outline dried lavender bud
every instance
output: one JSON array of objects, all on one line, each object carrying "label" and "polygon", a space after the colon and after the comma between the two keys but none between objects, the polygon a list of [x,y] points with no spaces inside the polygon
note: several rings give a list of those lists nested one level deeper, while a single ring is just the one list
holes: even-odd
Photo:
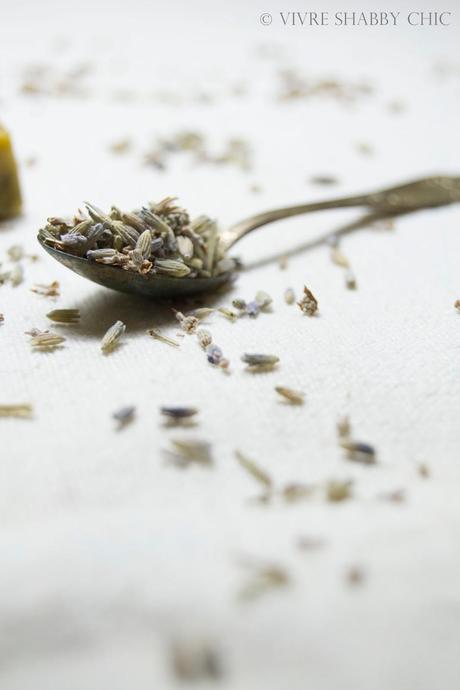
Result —
[{"label": "dried lavender bud", "polygon": [[20,264],[16,264],[10,272],[9,277],[11,284],[15,287],[19,285],[23,282],[24,278],[22,266]]},{"label": "dried lavender bud", "polygon": [[341,267],[345,268],[349,268],[349,262],[345,255],[341,251],[337,245],[332,245],[330,252],[331,261],[335,264]]},{"label": "dried lavender bud", "polygon": [[247,364],[251,368],[273,368],[279,361],[279,357],[273,355],[261,354],[251,354],[245,353],[241,358],[242,361]]},{"label": "dried lavender bud", "polygon": [[155,264],[155,268],[158,273],[172,277],[179,278],[186,276],[191,272],[191,269],[185,264],[179,261],[170,259],[156,259]]},{"label": "dried lavender bud", "polygon": [[69,233],[60,236],[60,245],[65,249],[79,249],[87,246],[87,239],[85,236],[75,233]]},{"label": "dried lavender bud", "polygon": [[330,175],[318,175],[310,177],[310,183],[317,185],[324,186],[329,186],[338,184],[338,179],[334,176]]},{"label": "dried lavender bud", "polygon": [[339,438],[346,439],[350,438],[351,432],[351,427],[350,422],[348,416],[344,416],[337,421],[337,433]]},{"label": "dried lavender bud", "polygon": [[279,257],[278,262],[278,263],[280,270],[286,270],[286,269],[288,265],[288,257],[287,255],[283,255]]},{"label": "dried lavender bud", "polygon": [[167,427],[191,427],[196,426],[197,422],[194,418],[198,411],[196,408],[176,407],[164,407],[160,409],[161,416],[165,417],[164,426]]},{"label": "dried lavender bud", "polygon": [[347,288],[348,289],[353,290],[357,289],[357,282],[355,277],[353,273],[349,270],[348,270],[345,275],[345,284]]},{"label": "dried lavender bud", "polygon": [[297,546],[300,550],[305,551],[316,550],[316,549],[324,547],[326,543],[325,540],[318,537],[310,536],[301,536],[297,541]]},{"label": "dried lavender bud", "polygon": [[268,473],[257,465],[257,464],[239,451],[237,450],[235,453],[237,460],[242,467],[255,479],[267,489],[271,490],[272,486],[272,480]]},{"label": "dried lavender bud", "polygon": [[181,327],[186,333],[191,334],[196,331],[199,324],[199,319],[194,316],[189,315],[185,316],[182,312],[174,311],[176,318],[179,322]]},{"label": "dried lavender bud", "polygon": [[53,333],[49,331],[40,331],[37,329],[33,329],[26,334],[31,335],[31,346],[39,350],[50,350],[54,349],[60,345],[65,341],[64,337]]},{"label": "dried lavender bud", "polygon": [[170,237],[172,231],[171,228],[165,220],[148,208],[144,206],[140,211],[140,215],[143,221],[155,230],[165,234],[167,238]]},{"label": "dried lavender bud", "polygon": [[103,229],[101,238],[108,237],[113,237],[115,243],[120,243],[123,247],[123,249],[130,249],[136,247],[139,237],[137,230],[130,226],[125,224],[121,221],[114,220],[109,223],[106,223],[101,226]]},{"label": "dried lavender bud", "polygon": [[67,225],[67,220],[61,217],[48,217],[47,220],[48,224],[54,226],[71,227]]},{"label": "dried lavender bud", "polygon": [[220,659],[214,648],[209,644],[203,641],[197,640],[195,637],[187,641],[176,641],[172,648],[172,665],[175,675],[182,681],[205,681],[209,679],[216,679],[222,676],[222,671]]},{"label": "dried lavender bud", "polygon": [[116,256],[119,253],[115,249],[111,248],[101,248],[103,249],[89,250],[86,255],[86,258],[91,261],[97,261],[103,259],[110,259]]},{"label": "dried lavender bud", "polygon": [[379,493],[379,499],[394,503],[402,503],[406,501],[406,493],[404,489],[396,489],[396,490],[385,492]]},{"label": "dried lavender bud", "polygon": [[189,315],[201,320],[205,319],[208,316],[216,310],[212,308],[202,307],[203,308],[198,308],[193,310]]},{"label": "dried lavender bud", "polygon": [[290,305],[294,303],[295,301],[295,294],[292,288],[287,288],[284,294],[285,303]]},{"label": "dried lavender bud", "polygon": [[286,569],[280,566],[272,564],[254,565],[254,576],[250,582],[240,591],[240,597],[244,600],[251,600],[273,589],[285,587],[290,584],[290,578]]},{"label": "dried lavender bud", "polygon": [[59,291],[60,285],[58,281],[54,281],[49,285],[38,284],[31,288],[31,291],[41,295],[46,296],[55,297],[60,295]]},{"label": "dried lavender bud", "polygon": [[148,259],[150,255],[152,246],[152,238],[151,231],[147,229],[140,235],[138,239],[136,244],[135,251],[140,255],[141,259]]},{"label": "dried lavender bud", "polygon": [[131,149],[132,145],[132,141],[128,138],[124,138],[113,142],[108,147],[111,152],[115,154],[120,155],[127,153]]},{"label": "dried lavender bud", "polygon": [[282,491],[281,494],[284,500],[291,503],[311,497],[314,492],[314,488],[313,486],[301,483],[292,483],[285,486]]},{"label": "dried lavender bud", "polygon": [[108,353],[118,346],[121,337],[126,329],[126,325],[120,321],[116,321],[107,331],[103,337],[100,344],[101,349],[104,353]]},{"label": "dried lavender bud", "polygon": [[275,386],[276,393],[277,392],[292,404],[299,405],[303,404],[305,395],[303,392],[295,390],[282,386]]},{"label": "dried lavender bud", "polygon": [[418,463],[417,468],[418,475],[424,478],[426,478],[430,477],[430,470],[428,466],[424,463]]},{"label": "dried lavender bud", "polygon": [[22,260],[24,257],[24,250],[22,246],[20,245],[12,245],[7,251],[8,256],[11,261],[16,262]]},{"label": "dried lavender bud", "polygon": [[366,156],[370,156],[374,155],[374,149],[370,143],[366,142],[356,142],[355,146],[355,150],[359,153]]},{"label": "dried lavender bud", "polygon": [[165,170],[166,167],[163,159],[163,155],[161,151],[152,151],[145,154],[144,159],[144,164],[157,168],[159,170]]},{"label": "dried lavender bud", "polygon": [[204,235],[212,226],[213,222],[210,218],[204,215],[200,215],[191,222],[190,226],[192,231],[200,235]]},{"label": "dried lavender bud", "polygon": [[179,342],[169,337],[164,335],[158,330],[154,328],[147,330],[147,334],[159,341],[174,347],[178,347],[181,346]]},{"label": "dried lavender bud", "polygon": [[210,465],[213,461],[210,443],[201,440],[185,439],[173,439],[172,443],[175,449],[169,454],[169,458],[177,465],[183,467],[187,466],[194,461],[205,465]]},{"label": "dried lavender bud", "polygon": [[124,212],[120,212],[120,219],[127,225],[132,227],[140,233],[142,233],[146,228],[146,226],[139,216],[135,213]]},{"label": "dried lavender bud", "polygon": [[241,311],[245,311],[246,309],[247,304],[245,300],[237,298],[232,301],[232,305],[237,309]]},{"label": "dried lavender bud", "polygon": [[194,416],[198,413],[198,409],[193,407],[166,407],[164,406],[160,408],[161,415],[174,419],[183,419],[190,418]]},{"label": "dried lavender bud", "polygon": [[270,295],[267,293],[263,291],[258,291],[255,297],[255,301],[258,305],[261,310],[263,310],[267,308],[271,305],[273,301]]},{"label": "dried lavender bud", "polygon": [[93,220],[84,220],[73,227],[69,230],[69,234],[76,234],[82,236],[86,236],[93,224]]},{"label": "dried lavender bud", "polygon": [[27,418],[31,416],[33,410],[32,405],[28,404],[0,404],[0,417],[6,417]]},{"label": "dried lavender bud", "polygon": [[370,465],[376,463],[376,453],[374,447],[366,443],[358,442],[351,440],[343,439],[340,444],[347,452],[348,459],[357,462]]},{"label": "dried lavender bud", "polygon": [[332,480],[327,483],[326,489],[326,497],[328,501],[333,502],[340,502],[347,499],[351,497],[351,489],[352,483],[349,481],[344,481]]},{"label": "dried lavender bud", "polygon": [[105,231],[105,225],[101,223],[97,223],[91,227],[88,231],[86,235],[86,249],[88,250],[92,248],[102,237]]},{"label": "dried lavender bud", "polygon": [[208,330],[204,329],[199,329],[196,334],[200,345],[203,349],[207,349],[210,344],[211,346],[212,340],[212,336],[210,332]]},{"label": "dried lavender bud", "polygon": [[100,209],[93,205],[88,202],[85,202],[85,206],[87,210],[89,215],[95,222],[100,224],[107,223],[111,223],[111,218]]},{"label": "dried lavender bud", "polygon": [[151,254],[155,254],[157,252],[163,247],[164,243],[163,239],[161,237],[157,238],[156,238],[151,241]]},{"label": "dried lavender bud", "polygon": [[190,277],[194,277],[198,271],[203,278],[206,274],[209,278],[209,272],[205,271],[204,266],[204,261],[200,258],[194,257],[186,261],[187,264],[190,268],[195,270],[191,272]]},{"label": "dried lavender bud", "polygon": [[128,424],[132,422],[134,418],[136,409],[135,406],[125,406],[114,412],[112,416],[118,422],[119,428],[124,428]]},{"label": "dried lavender bud", "polygon": [[190,238],[182,235],[177,236],[177,245],[179,253],[186,259],[192,259],[194,251],[194,247],[192,242]]},{"label": "dried lavender bud", "polygon": [[236,270],[241,270],[241,263],[235,258],[229,257],[225,257],[220,259],[215,263],[213,271],[214,275],[220,275],[226,273],[230,273]]},{"label": "dried lavender bud", "polygon": [[345,576],[345,580],[348,585],[353,586],[357,586],[362,585],[365,579],[365,573],[363,569],[359,566],[352,566],[346,571]]},{"label": "dried lavender bud", "polygon": [[136,270],[143,273],[143,268],[147,263],[150,270],[151,266],[151,263],[146,261],[141,260],[137,263],[131,259],[133,252],[129,251],[123,254],[115,250],[114,254],[110,256],[109,255],[96,258],[95,261],[102,264],[107,265],[120,266],[127,270]]},{"label": "dried lavender bud", "polygon": [[214,365],[218,365],[223,357],[223,353],[221,349],[215,344],[210,344],[206,350],[208,362]]},{"label": "dried lavender bud", "polygon": [[251,317],[254,318],[258,316],[260,310],[260,306],[255,300],[248,303],[247,302],[246,309],[246,314]]},{"label": "dried lavender bud", "polygon": [[53,310],[46,315],[50,320],[60,323],[67,324],[74,324],[79,322],[80,318],[80,311],[77,309],[56,309],[58,310]]},{"label": "dried lavender bud", "polygon": [[318,303],[312,292],[304,285],[304,295],[301,300],[297,303],[300,308],[303,312],[309,316],[313,316],[317,312],[318,308]]},{"label": "dried lavender bud", "polygon": [[225,307],[221,307],[217,309],[219,313],[220,313],[226,318],[231,321],[235,321],[239,318],[239,314],[232,310]]}]

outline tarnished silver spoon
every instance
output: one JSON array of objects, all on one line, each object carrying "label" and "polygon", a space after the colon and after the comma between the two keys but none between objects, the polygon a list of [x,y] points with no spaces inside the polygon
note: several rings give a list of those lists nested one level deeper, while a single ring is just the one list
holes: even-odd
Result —
[{"label": "tarnished silver spoon", "polygon": [[[252,216],[235,224],[221,233],[220,244],[226,252],[243,237],[258,227],[293,216],[317,211],[353,207],[365,207],[370,210],[375,218],[401,215],[423,209],[439,207],[460,201],[460,176],[435,176],[421,179],[400,185],[365,194],[345,197],[271,210]],[[208,278],[175,278],[154,274],[144,276],[128,271],[124,271],[119,267],[91,262],[84,258],[67,253],[49,246],[38,238],[41,245],[52,257],[76,273],[96,283],[118,291],[140,294],[156,298],[183,296],[199,292],[212,291],[229,280],[232,274],[228,273]]]}]

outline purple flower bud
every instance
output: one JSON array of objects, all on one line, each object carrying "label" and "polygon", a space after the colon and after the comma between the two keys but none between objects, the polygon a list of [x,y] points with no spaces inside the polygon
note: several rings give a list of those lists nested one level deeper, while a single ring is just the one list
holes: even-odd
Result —
[{"label": "purple flower bud", "polygon": [[258,316],[260,309],[259,305],[256,301],[252,301],[246,304],[246,312],[250,317],[254,318]]},{"label": "purple flower bud", "polygon": [[214,365],[218,365],[221,360],[223,356],[222,350],[217,345],[211,344],[206,351],[208,362]]}]

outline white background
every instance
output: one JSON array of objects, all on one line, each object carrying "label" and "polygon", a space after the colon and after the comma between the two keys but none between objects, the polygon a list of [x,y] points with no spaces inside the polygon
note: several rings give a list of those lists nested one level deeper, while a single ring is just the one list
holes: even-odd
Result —
[{"label": "white background", "polygon": [[[291,220],[258,231],[237,247],[247,266],[232,294],[218,297],[217,305],[266,289],[274,298],[273,313],[233,324],[216,315],[207,325],[233,364],[229,377],[210,367],[194,339],[186,337],[177,352],[145,335],[146,327],[159,326],[173,336],[177,330],[168,307],[108,291],[73,275],[42,253],[34,237],[48,215],[72,213],[86,198],[105,209],[114,203],[126,209],[174,193],[193,214],[209,213],[224,226],[257,211],[339,193],[354,193],[421,175],[459,173],[459,2],[436,8],[454,12],[450,28],[292,28],[258,23],[261,12],[361,9],[348,3],[299,7],[276,2],[51,2],[1,2],[0,13],[0,117],[14,138],[25,198],[25,215],[1,226],[0,254],[18,242],[41,257],[34,265],[24,261],[25,284],[0,288],[1,403],[30,401],[35,407],[32,421],[0,419],[0,685],[5,690],[119,690],[176,687],[169,663],[170,640],[198,635],[212,640],[226,669],[221,688],[281,690],[428,690],[460,687],[460,541],[458,400],[459,315],[452,306],[459,296],[459,207],[424,212],[397,221],[395,231],[360,230],[342,242],[358,279],[358,291],[345,291],[342,270],[331,264],[327,248],[299,251],[285,272],[270,258],[354,219],[358,211],[336,212]],[[142,155],[156,138],[187,129],[203,131],[216,150],[232,135],[250,140],[255,164],[249,174],[229,167],[193,166],[187,157],[175,157],[164,173],[142,165]],[[212,441],[216,467],[179,470],[166,462],[161,452],[178,433],[163,428],[157,409],[163,404],[193,404],[200,408],[200,424],[182,435]],[[375,93],[348,105],[326,98],[276,102],[279,69],[294,67],[307,77],[371,83]],[[23,69],[40,62],[58,75],[89,61],[88,98],[21,95]],[[296,504],[255,505],[258,486],[234,461],[238,447],[269,471],[278,487],[294,480],[319,485],[313,498]],[[31,352],[24,330],[47,327],[46,313],[56,307],[78,307],[82,324],[66,331],[65,347],[50,354]],[[246,558],[278,563],[289,571],[292,585],[244,605],[236,597],[251,575],[240,563]],[[347,463],[336,441],[335,422],[348,412],[357,436],[376,445],[380,464],[372,468]],[[318,297],[321,316],[310,320],[282,299],[288,285],[300,292],[305,282]],[[276,374],[248,375],[239,358],[244,351],[276,352],[282,360]],[[99,352],[99,338],[117,318],[128,325],[124,346],[107,358]],[[330,478],[354,480],[354,499],[337,506],[324,501],[323,484]],[[296,408],[280,404],[273,389],[278,383],[305,390],[306,405]],[[111,414],[125,404],[137,405],[137,421],[116,433]],[[61,297],[54,302],[29,292],[34,282],[61,282]],[[134,152],[115,158],[108,144],[126,135],[134,139]],[[325,539],[324,549],[304,554],[295,545],[301,535]],[[329,190],[308,184],[310,176],[336,174],[341,184]],[[393,1],[364,7],[402,11],[433,8]],[[404,488],[408,500],[400,505],[380,500],[381,492]],[[357,565],[366,575],[362,586],[349,588],[344,574]],[[375,155],[363,156],[356,151],[357,142],[371,143]],[[178,102],[162,103],[155,94],[167,88]],[[214,94],[214,103],[196,103],[197,91]],[[387,105],[396,99],[406,104],[403,113],[393,114]],[[417,474],[417,463],[427,463],[432,473],[427,480]],[[246,95],[234,97],[232,87],[244,84]],[[23,165],[30,155],[38,158],[34,168]],[[262,187],[260,195],[249,192],[254,182]]]}]

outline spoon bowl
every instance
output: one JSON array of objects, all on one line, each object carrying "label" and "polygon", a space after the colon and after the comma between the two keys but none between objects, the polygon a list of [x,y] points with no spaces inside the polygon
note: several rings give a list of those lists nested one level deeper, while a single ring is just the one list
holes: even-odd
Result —
[{"label": "spoon bowl", "polygon": [[154,298],[161,298],[185,296],[203,292],[212,292],[232,278],[232,273],[225,273],[209,278],[173,278],[156,274],[142,275],[124,270],[119,267],[92,262],[84,258],[73,255],[51,247],[38,238],[39,243],[47,253],[63,265],[79,275],[105,287],[125,293],[138,294]]}]

